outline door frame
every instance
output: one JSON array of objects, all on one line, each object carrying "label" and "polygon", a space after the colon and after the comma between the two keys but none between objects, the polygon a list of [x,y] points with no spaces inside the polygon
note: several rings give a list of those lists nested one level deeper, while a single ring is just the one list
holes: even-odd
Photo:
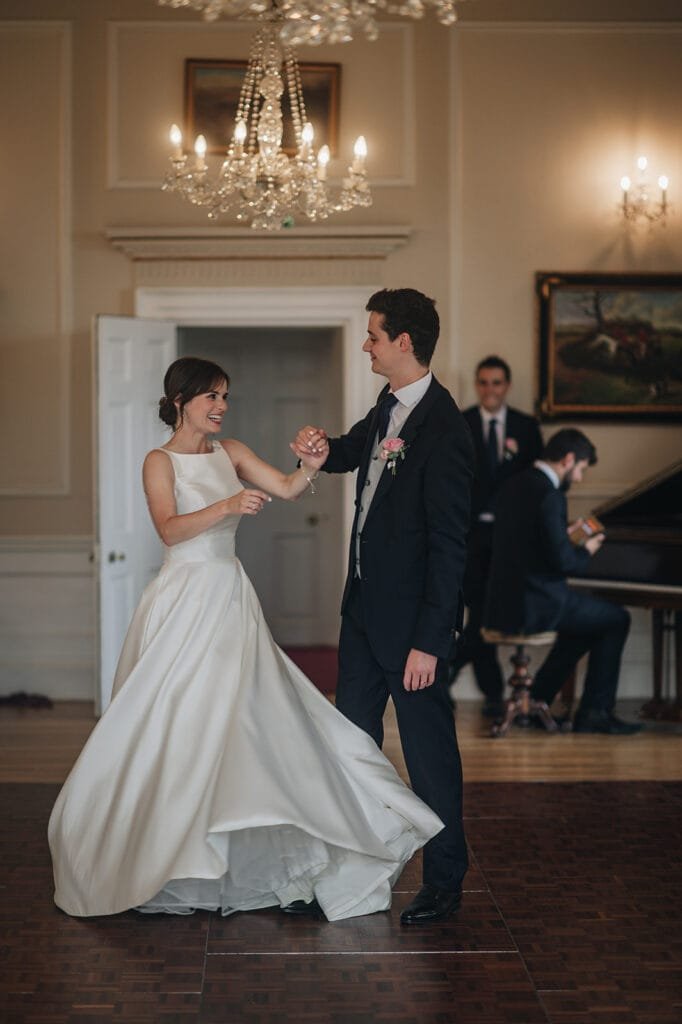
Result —
[{"label": "door frame", "polygon": [[[256,327],[298,326],[303,327],[332,327],[340,330],[342,341],[342,412],[345,430],[363,417],[373,404],[384,381],[372,373],[362,348],[367,326],[366,301],[382,285],[371,286],[260,287],[222,288],[188,287],[140,287],[135,290],[135,315],[139,317],[172,320],[179,327],[203,326]],[[355,480],[353,474],[346,474],[344,480],[343,536],[339,538],[338,554],[344,580],[347,566],[347,550],[354,513]]]}]

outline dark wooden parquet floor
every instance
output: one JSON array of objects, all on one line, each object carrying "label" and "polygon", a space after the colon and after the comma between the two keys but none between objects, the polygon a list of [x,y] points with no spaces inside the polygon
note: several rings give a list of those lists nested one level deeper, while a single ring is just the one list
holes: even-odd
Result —
[{"label": "dark wooden parquet floor", "polygon": [[408,866],[398,883],[391,912],[333,924],[286,917],[273,909],[223,918],[203,912],[189,917],[141,916],[131,912],[112,918],[73,920],[54,908],[45,827],[58,787],[52,784],[7,784],[0,790],[0,926],[0,1020],[5,1024],[98,1024],[106,1022],[189,1024],[546,1024],[677,1024],[682,1021],[682,784],[674,782],[586,782],[582,783],[470,783],[466,788],[466,818],[472,861],[460,915],[432,927],[402,929],[397,916],[420,880],[418,858]]}]

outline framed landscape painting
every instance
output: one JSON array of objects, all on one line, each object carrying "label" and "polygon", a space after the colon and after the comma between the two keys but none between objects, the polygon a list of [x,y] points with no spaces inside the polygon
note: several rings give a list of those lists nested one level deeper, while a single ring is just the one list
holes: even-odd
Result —
[{"label": "framed landscape painting", "polygon": [[682,274],[610,274],[542,272],[535,275],[539,353],[539,412],[542,419],[616,419],[667,420],[682,419]]},{"label": "framed landscape painting", "polygon": [[[185,122],[187,137],[192,147],[197,134],[203,134],[207,141],[207,152],[211,154],[224,154],[232,136],[239,97],[247,66],[247,61],[203,59],[187,59],[185,63]],[[307,116],[315,131],[313,146],[316,152],[324,143],[329,146],[332,156],[337,152],[341,65],[337,63],[313,63],[301,62],[299,66]],[[289,155],[295,154],[295,142],[290,114],[288,92],[282,96],[284,131],[282,149]]]}]

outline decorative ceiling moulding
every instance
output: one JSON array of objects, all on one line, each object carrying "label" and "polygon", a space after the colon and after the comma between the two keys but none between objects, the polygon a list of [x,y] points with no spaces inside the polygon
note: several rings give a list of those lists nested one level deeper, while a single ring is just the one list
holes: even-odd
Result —
[{"label": "decorative ceiling moulding", "polygon": [[275,234],[255,232],[250,228],[199,227],[195,228],[142,227],[110,227],[104,232],[110,244],[133,261],[252,260],[383,260],[409,241],[412,229],[406,226],[341,228],[315,227],[291,228]]}]

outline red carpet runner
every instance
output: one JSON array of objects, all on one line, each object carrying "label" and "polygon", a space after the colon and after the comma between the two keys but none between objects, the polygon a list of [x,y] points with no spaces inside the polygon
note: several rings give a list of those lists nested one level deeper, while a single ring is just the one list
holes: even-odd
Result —
[{"label": "red carpet runner", "polygon": [[335,692],[337,680],[337,666],[338,648],[330,646],[288,647],[283,648],[285,652],[316,686],[322,692],[326,694]]}]

